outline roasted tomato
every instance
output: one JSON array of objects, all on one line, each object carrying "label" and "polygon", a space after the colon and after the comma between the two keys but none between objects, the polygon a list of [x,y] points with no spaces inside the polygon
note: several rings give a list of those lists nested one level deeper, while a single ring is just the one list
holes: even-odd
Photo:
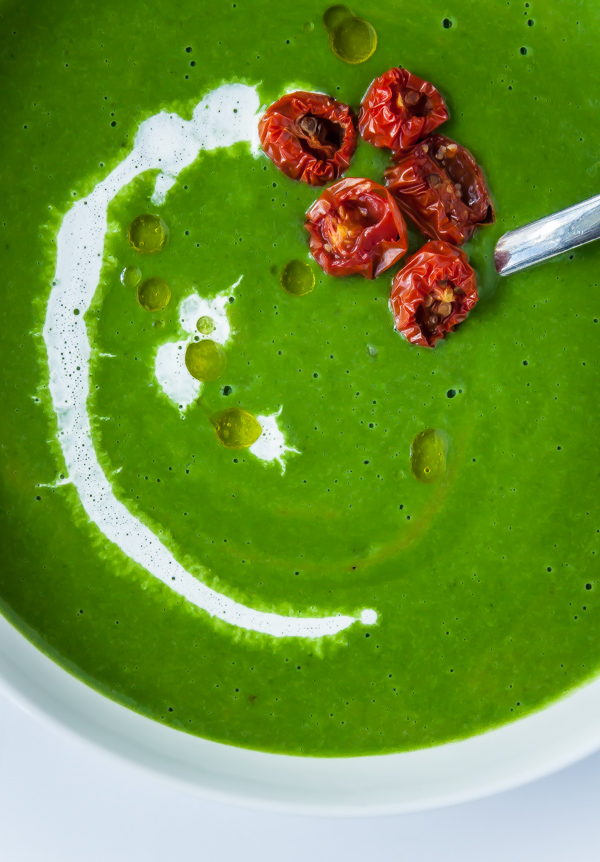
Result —
[{"label": "roasted tomato", "polygon": [[397,200],[402,211],[412,219],[427,237],[460,245],[471,237],[477,225],[494,223],[494,212],[483,174],[470,152],[458,144],[439,134],[435,134],[418,144],[385,172],[387,186]]},{"label": "roasted tomato", "polygon": [[396,275],[392,283],[391,302],[396,328],[413,344],[431,347],[464,320],[478,300],[476,277],[464,251],[444,242],[430,241],[425,244],[420,251],[411,257],[403,268]]},{"label": "roasted tomato", "polygon": [[350,107],[322,94],[297,91],[282,97],[268,108],[259,123],[259,135],[262,148],[276,166],[293,179],[298,179],[311,185],[322,185],[340,177],[348,167],[357,144],[357,135],[354,115]]},{"label": "roasted tomato", "polygon": [[397,204],[385,188],[369,179],[347,178],[326,189],[308,211],[305,227],[310,233],[310,251],[325,273],[338,276],[359,273],[368,278],[374,278],[398,261],[406,252],[408,243],[405,223]]},{"label": "roasted tomato", "polygon": [[448,119],[448,113],[443,97],[433,85],[414,75],[404,68],[393,68],[373,81],[363,100],[359,114],[359,131],[363,139],[378,147],[391,149],[395,155],[399,155],[430,133]]}]

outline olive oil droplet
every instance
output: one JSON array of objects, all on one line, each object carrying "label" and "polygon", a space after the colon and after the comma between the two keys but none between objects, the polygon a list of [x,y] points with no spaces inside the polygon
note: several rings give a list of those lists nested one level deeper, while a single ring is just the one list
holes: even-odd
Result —
[{"label": "olive oil droplet", "polygon": [[359,64],[364,62],[372,56],[377,46],[377,33],[370,23],[355,16],[346,6],[338,5],[328,8],[323,17],[323,22],[329,34],[331,49],[338,58],[349,64]]},{"label": "olive oil droplet", "polygon": [[347,19],[354,17],[350,9],[346,5],[339,4],[328,8],[323,15],[323,23],[326,29],[331,32],[334,29]]},{"label": "olive oil droplet", "polygon": [[345,21],[331,32],[330,38],[332,50],[340,59],[349,64],[361,64],[370,58],[376,49],[377,45],[377,34],[371,24],[359,18],[352,18]]},{"label": "olive oil droplet", "polygon": [[297,260],[291,260],[283,267],[280,277],[280,282],[283,289],[292,295],[301,296],[308,294],[314,289],[315,281],[314,273],[311,266],[307,263]]},{"label": "olive oil droplet", "polygon": [[167,225],[159,216],[151,214],[144,214],[135,218],[131,223],[128,230],[128,238],[131,245],[139,252],[147,254],[158,252],[166,246],[169,238],[169,230]]},{"label": "olive oil droplet", "polygon": [[169,303],[171,296],[170,288],[167,282],[163,279],[159,277],[151,277],[143,281],[139,286],[137,290],[137,299],[139,304],[145,309],[152,312],[159,311],[165,308]]},{"label": "olive oil droplet", "polygon": [[218,379],[224,372],[226,365],[226,355],[221,345],[209,339],[204,339],[197,342],[193,342],[188,345],[185,356],[185,364],[190,374],[196,379],[203,382],[209,382]]},{"label": "olive oil droplet", "polygon": [[128,266],[123,269],[120,275],[121,284],[128,288],[135,288],[141,280],[142,274],[140,269],[135,266]]},{"label": "olive oil droplet", "polygon": [[412,441],[410,454],[411,460],[411,470],[416,479],[424,483],[433,483],[439,480],[444,474],[446,470],[446,457],[447,445],[444,433],[434,429],[428,429],[418,433]]},{"label": "olive oil droplet", "polygon": [[246,448],[252,445],[260,436],[262,432],[261,426],[253,415],[241,408],[232,408],[221,412],[210,418],[215,429],[216,435],[220,443],[227,448],[235,449]]},{"label": "olive oil droplet", "polygon": [[215,329],[215,325],[213,319],[209,316],[201,316],[196,323],[196,327],[199,332],[206,335],[211,334]]}]

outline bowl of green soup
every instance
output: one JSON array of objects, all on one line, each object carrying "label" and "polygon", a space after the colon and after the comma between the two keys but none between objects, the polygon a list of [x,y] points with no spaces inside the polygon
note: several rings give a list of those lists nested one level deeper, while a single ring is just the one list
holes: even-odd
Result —
[{"label": "bowl of green soup", "polygon": [[[343,814],[411,811],[469,799],[540,777],[600,745],[599,506],[597,465],[600,307],[599,250],[593,243],[504,280],[496,275],[492,251],[502,233],[595,194],[600,176],[597,148],[600,102],[595,77],[600,15],[593,4],[455,1],[416,6],[403,0],[330,9],[324,3],[147,3],[127,15],[112,2],[2,3],[3,284],[0,621],[0,684],[28,707],[121,757],[210,795],[283,810]],[[328,95],[357,111],[372,80],[398,65],[435,84],[449,106],[443,134],[467,147],[483,168],[494,202],[495,222],[479,229],[462,247],[477,276],[479,300],[464,322],[432,348],[411,344],[396,331],[389,304],[392,279],[405,261],[375,277],[327,275],[310,254],[304,219],[322,190],[283,174],[260,147],[258,124],[267,107],[294,90]],[[361,139],[344,175],[383,183],[391,154]],[[424,236],[408,223],[408,255],[423,246]]]}]

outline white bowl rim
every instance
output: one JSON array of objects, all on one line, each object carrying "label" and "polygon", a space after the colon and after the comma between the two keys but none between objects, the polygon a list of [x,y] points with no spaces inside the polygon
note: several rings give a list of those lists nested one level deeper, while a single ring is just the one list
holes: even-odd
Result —
[{"label": "white bowl rim", "polygon": [[388,815],[421,811],[473,800],[535,780],[573,763],[600,748],[600,678],[581,686],[537,712],[496,729],[461,741],[409,752],[358,757],[319,758],[266,753],[209,741],[168,727],[134,712],[87,686],[40,651],[0,615],[0,690],[44,723],[54,725],[71,736],[101,749],[117,758],[212,800],[285,813],[327,816]]}]

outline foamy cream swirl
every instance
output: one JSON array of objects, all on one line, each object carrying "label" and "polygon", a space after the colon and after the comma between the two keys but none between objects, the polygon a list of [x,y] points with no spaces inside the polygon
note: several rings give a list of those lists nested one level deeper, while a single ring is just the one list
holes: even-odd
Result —
[{"label": "foamy cream swirl", "polygon": [[212,616],[241,628],[278,637],[291,636],[313,638],[336,634],[360,619],[365,624],[373,624],[378,617],[374,610],[364,610],[359,617],[340,615],[317,617],[289,616],[252,609],[206,586],[182,566],[158,537],[117,499],[101,467],[93,443],[87,406],[91,349],[84,316],[91,303],[100,279],[109,204],[116,194],[142,172],[159,169],[152,202],[161,203],[182,169],[192,164],[202,149],[211,150],[244,141],[257,153],[257,112],[260,104],[255,88],[229,83],[209,93],[197,106],[190,121],[164,111],[141,123],[131,152],[87,197],[74,203],[63,219],[58,235],[56,271],[48,303],[43,335],[49,364],[49,387],[58,427],[58,436],[69,477],[90,520],[97,525],[107,539],[166,586]]}]

